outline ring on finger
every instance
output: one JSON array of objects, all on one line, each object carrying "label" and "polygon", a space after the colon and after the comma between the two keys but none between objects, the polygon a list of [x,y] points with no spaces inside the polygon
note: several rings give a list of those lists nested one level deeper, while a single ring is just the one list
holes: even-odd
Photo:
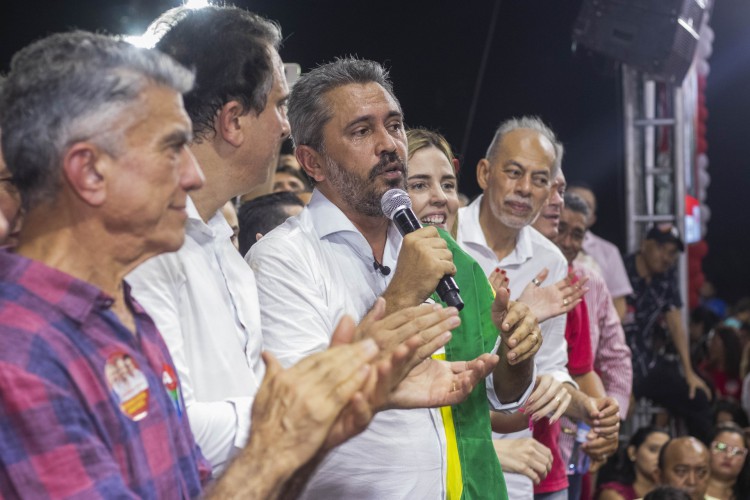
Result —
[{"label": "ring on finger", "polygon": [[536,277],[532,279],[532,283],[536,286],[539,287],[541,286],[541,281],[537,278]]},{"label": "ring on finger", "polygon": [[569,300],[566,298],[564,298],[563,301],[563,305],[566,306],[569,304]]}]

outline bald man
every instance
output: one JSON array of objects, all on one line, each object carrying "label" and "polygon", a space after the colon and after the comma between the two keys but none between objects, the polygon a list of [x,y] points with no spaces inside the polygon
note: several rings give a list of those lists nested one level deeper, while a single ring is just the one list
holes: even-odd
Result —
[{"label": "bald man", "polygon": [[705,445],[695,438],[687,436],[673,439],[667,442],[662,448],[659,455],[658,463],[657,478],[662,485],[669,485],[685,491],[690,495],[691,500],[715,500],[705,495],[708,485],[708,480],[710,475],[709,458],[709,452]]}]

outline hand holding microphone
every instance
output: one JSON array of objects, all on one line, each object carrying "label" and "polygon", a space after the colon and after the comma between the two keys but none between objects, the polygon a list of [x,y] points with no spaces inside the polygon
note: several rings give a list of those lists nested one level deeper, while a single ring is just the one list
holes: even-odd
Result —
[{"label": "hand holding microphone", "polygon": [[[446,244],[439,236],[436,229],[432,228],[428,231],[421,231],[416,234],[411,234],[423,228],[411,208],[411,200],[405,191],[398,189],[391,189],[384,194],[381,200],[381,205],[384,215],[394,222],[404,238],[404,242],[395,275],[410,274],[405,280],[415,293],[426,294],[418,300],[423,301],[432,291],[436,291],[444,303],[460,310],[464,304],[460,296],[458,287],[451,276],[455,271],[451,253]],[[430,290],[420,290],[423,283],[429,286]],[[436,286],[433,279],[438,279]]]}]

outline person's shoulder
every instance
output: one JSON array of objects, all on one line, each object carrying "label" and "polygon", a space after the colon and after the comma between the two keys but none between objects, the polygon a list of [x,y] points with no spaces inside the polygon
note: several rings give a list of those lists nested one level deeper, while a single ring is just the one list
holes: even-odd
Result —
[{"label": "person's shoulder", "polygon": [[599,247],[600,252],[612,258],[617,258],[622,260],[622,255],[618,247],[613,243],[603,238],[596,235],[593,235],[596,240]]},{"label": "person's shoulder", "polygon": [[542,256],[551,262],[560,264],[567,267],[567,261],[558,247],[554,243],[531,226],[527,226],[522,230],[527,232],[532,245],[533,256]]},{"label": "person's shoulder", "polygon": [[594,283],[599,284],[606,286],[606,282],[603,276],[599,270],[593,267],[581,263],[576,259],[573,264],[573,268],[574,272],[582,277],[586,277],[589,279],[589,283],[594,284]]},{"label": "person's shoulder", "polygon": [[263,258],[282,258],[286,256],[293,256],[307,253],[316,247],[320,239],[310,218],[310,214],[306,209],[297,216],[291,217],[281,224],[261,237],[250,249],[246,257],[248,263]]},{"label": "person's shoulder", "polygon": [[72,321],[68,321],[56,308],[32,294],[16,291],[12,299],[0,290],[0,363],[5,367],[15,366],[25,370],[32,362],[36,370],[48,364],[65,364],[60,361],[60,353],[66,350],[69,342],[68,328],[75,328]]}]

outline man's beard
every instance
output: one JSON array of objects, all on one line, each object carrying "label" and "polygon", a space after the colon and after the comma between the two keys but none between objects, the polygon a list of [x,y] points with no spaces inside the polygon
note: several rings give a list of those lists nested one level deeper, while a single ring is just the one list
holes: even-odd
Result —
[{"label": "man's beard", "polygon": [[[327,168],[326,176],[331,185],[338,193],[346,204],[357,213],[370,217],[382,217],[381,198],[386,191],[396,188],[406,190],[407,167],[405,161],[394,152],[381,154],[380,161],[371,168],[367,177],[362,177],[336,163],[327,153],[323,153]],[[395,167],[399,168],[403,174],[401,179],[385,180],[385,188],[378,188],[376,183],[379,176]]]}]

